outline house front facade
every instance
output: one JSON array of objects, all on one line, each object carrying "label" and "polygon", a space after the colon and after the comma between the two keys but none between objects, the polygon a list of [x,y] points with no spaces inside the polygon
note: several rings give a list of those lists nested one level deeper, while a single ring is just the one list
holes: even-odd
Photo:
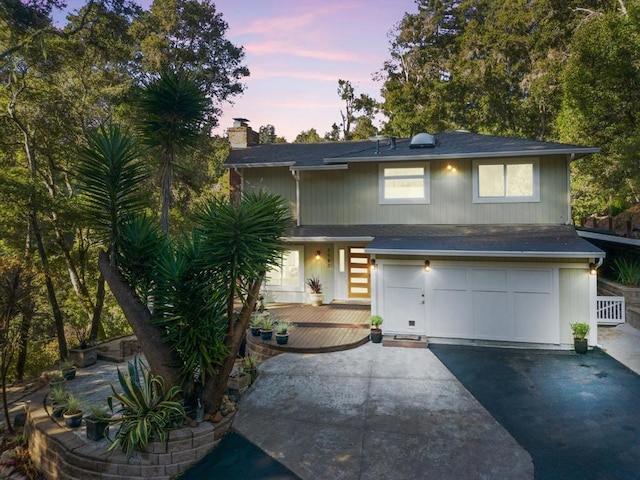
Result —
[{"label": "house front facade", "polygon": [[274,301],[306,303],[309,295],[304,281],[312,276],[320,277],[326,302],[359,302],[370,304],[372,314],[382,315],[384,335],[425,335],[432,341],[505,342],[567,347],[573,343],[570,323],[580,321],[592,324],[591,343],[596,344],[597,330],[595,310],[596,276],[592,274],[605,253],[579,237],[571,224],[569,164],[598,150],[593,148],[456,132],[433,135],[420,134],[411,139],[376,138],[366,141],[307,144],[255,144],[255,135],[243,119],[228,132],[233,148],[224,166],[230,169],[232,188],[248,191],[265,189],[280,195],[289,203],[297,224],[287,234],[288,249],[279,266],[268,273],[264,288]]}]

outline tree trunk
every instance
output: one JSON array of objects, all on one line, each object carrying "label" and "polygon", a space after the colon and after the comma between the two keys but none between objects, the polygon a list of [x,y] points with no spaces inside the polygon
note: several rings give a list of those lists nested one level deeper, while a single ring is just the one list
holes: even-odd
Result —
[{"label": "tree trunk", "polygon": [[148,309],[139,299],[133,290],[119,272],[111,267],[108,255],[104,252],[100,252],[98,263],[99,269],[122,310],[128,322],[131,326],[136,336],[150,368],[153,373],[162,377],[166,383],[167,387],[178,386],[182,387],[180,376],[180,360],[173,355],[171,347],[164,343],[164,333],[161,327],[152,324],[152,316]]},{"label": "tree trunk", "polygon": [[202,397],[203,406],[205,412],[213,415],[219,408],[223,398],[227,391],[228,378],[232,371],[242,342],[243,337],[246,333],[259,293],[262,282],[261,278],[254,282],[249,291],[247,300],[236,320],[232,315],[229,321],[230,325],[230,329],[225,342],[230,351],[230,355],[220,367],[218,375],[210,378],[203,388]]},{"label": "tree trunk", "polygon": [[104,303],[105,293],[105,280],[103,274],[101,273],[98,279],[95,308],[93,314],[89,339],[89,343],[95,343],[99,336],[104,336],[104,330],[102,329],[101,316]]},{"label": "tree trunk", "polygon": [[49,263],[37,222],[35,213],[33,210],[30,216],[31,226],[36,242],[37,247],[43,268],[43,272],[45,277],[45,283],[49,300],[54,318],[59,347],[60,358],[64,359],[68,357],[68,350],[64,330],[64,322],[61,310],[58,303],[51,275]]}]

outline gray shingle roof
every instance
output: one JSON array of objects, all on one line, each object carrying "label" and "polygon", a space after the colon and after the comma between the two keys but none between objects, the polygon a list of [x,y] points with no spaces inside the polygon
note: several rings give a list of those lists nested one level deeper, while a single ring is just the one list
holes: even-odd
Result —
[{"label": "gray shingle roof", "polygon": [[288,232],[289,241],[338,241],[342,239],[359,239],[369,242],[365,250],[370,253],[423,254],[450,256],[464,256],[479,255],[511,257],[565,257],[569,258],[604,257],[604,252],[592,244],[579,237],[574,227],[565,225],[344,225],[322,226],[296,226]]},{"label": "gray shingle roof", "polygon": [[596,148],[549,142],[540,142],[529,140],[476,134],[464,132],[448,132],[435,135],[437,146],[430,148],[410,149],[410,139],[396,140],[396,149],[390,149],[386,141],[382,141],[378,150],[376,142],[370,141],[334,142],[302,144],[291,143],[287,144],[267,144],[239,150],[232,150],[225,163],[226,167],[288,166],[301,167],[319,167],[328,165],[363,161],[453,158],[472,158],[564,154],[574,154],[578,157],[598,152]]}]

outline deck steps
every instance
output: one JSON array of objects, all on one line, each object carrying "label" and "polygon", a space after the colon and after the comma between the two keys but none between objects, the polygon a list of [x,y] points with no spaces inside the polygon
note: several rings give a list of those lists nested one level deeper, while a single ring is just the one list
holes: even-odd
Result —
[{"label": "deck steps", "polygon": [[418,348],[427,348],[428,344],[428,338],[424,335],[393,335],[389,334],[383,336],[382,344],[386,347]]}]

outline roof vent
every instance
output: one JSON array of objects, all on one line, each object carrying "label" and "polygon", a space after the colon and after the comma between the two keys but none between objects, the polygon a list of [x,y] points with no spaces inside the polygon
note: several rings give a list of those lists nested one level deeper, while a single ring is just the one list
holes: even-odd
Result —
[{"label": "roof vent", "polygon": [[425,133],[420,133],[412,137],[409,148],[413,149],[420,148],[431,148],[435,147],[436,143],[435,136],[431,134]]}]

